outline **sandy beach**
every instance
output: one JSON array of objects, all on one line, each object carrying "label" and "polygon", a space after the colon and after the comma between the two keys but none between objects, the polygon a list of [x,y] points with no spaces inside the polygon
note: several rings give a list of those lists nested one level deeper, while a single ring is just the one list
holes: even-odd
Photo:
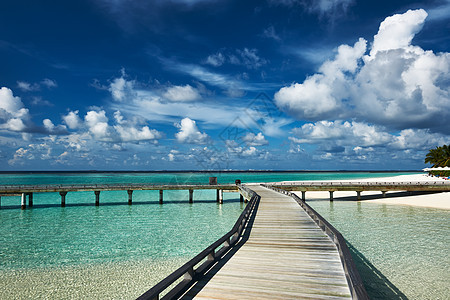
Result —
[{"label": "sandy beach", "polygon": [[[366,203],[379,203],[399,205],[405,205],[425,207],[450,210],[450,192],[415,195],[407,195],[406,193],[392,192],[386,192],[386,198],[383,198],[381,191],[379,192],[361,192],[362,201]],[[348,180],[348,182],[415,182],[421,181],[425,182],[436,181],[444,181],[444,179],[436,177],[432,177],[425,174],[415,174],[413,175],[403,175],[391,177],[372,178],[366,179]],[[329,192],[306,192],[306,200],[325,200],[329,199]],[[334,192],[334,200],[345,199],[349,199],[353,196],[356,200],[356,192]],[[296,192],[297,193],[301,198],[301,192]],[[379,194],[379,198],[375,196]]]}]

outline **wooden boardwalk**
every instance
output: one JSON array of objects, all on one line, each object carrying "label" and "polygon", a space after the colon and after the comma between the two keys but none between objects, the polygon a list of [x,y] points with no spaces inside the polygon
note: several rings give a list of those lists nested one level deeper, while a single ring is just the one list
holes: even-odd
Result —
[{"label": "wooden boardwalk", "polygon": [[262,197],[247,241],[241,247],[221,268],[216,274],[206,276],[202,279],[184,295],[183,299],[335,299],[352,299],[340,258],[336,246],[296,202],[290,197],[260,186],[252,186],[251,188]]}]

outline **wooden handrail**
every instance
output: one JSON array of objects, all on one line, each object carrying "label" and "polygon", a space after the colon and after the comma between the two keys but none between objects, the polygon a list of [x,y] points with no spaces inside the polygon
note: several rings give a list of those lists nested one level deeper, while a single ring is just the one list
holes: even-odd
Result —
[{"label": "wooden handrail", "polygon": [[8,194],[9,193],[36,192],[56,192],[65,191],[69,192],[74,191],[92,191],[97,190],[102,191],[125,190],[174,190],[197,189],[210,189],[233,190],[237,190],[236,184],[220,184],[216,185],[196,184],[142,184],[136,183],[128,184],[118,183],[116,184],[59,184],[37,185],[0,185],[0,193]]},{"label": "wooden handrail", "polygon": [[358,271],[357,270],[349,249],[346,244],[344,238],[340,232],[336,229],[318,213],[304,201],[295,194],[285,190],[273,186],[262,184],[266,187],[290,196],[302,207],[321,229],[327,234],[336,245],[339,253],[344,270],[350,290],[353,299],[364,300],[369,298]]},{"label": "wooden handrail", "polygon": [[[196,282],[216,263],[223,258],[228,251],[238,242],[254,208],[261,198],[253,191],[241,185],[237,185],[241,194],[250,200],[231,230],[189,261],[136,299],[145,300],[171,299],[176,298],[187,290]],[[161,294],[166,291],[169,287],[181,278],[184,279],[162,297]],[[205,259],[207,260],[197,268],[194,267]]]}]

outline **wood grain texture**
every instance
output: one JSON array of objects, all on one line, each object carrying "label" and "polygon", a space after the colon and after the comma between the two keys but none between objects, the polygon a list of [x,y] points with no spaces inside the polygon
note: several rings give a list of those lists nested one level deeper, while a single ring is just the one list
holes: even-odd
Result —
[{"label": "wood grain texture", "polygon": [[252,186],[253,190],[261,196],[260,202],[248,240],[243,245],[216,274],[207,276],[203,279],[186,294],[182,299],[334,299],[350,299],[351,297],[340,258],[336,246],[292,198],[262,187]]}]

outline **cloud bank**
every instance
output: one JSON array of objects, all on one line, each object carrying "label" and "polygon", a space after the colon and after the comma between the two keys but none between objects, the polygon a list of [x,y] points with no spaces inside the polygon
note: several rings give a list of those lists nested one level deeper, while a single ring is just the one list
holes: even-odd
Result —
[{"label": "cloud bank", "polygon": [[422,8],[386,18],[381,24],[370,48],[367,50],[367,41],[361,37],[353,46],[341,44],[334,59],[324,62],[316,73],[306,78],[303,82],[284,87],[275,93],[275,102],[278,107],[299,120],[318,121],[322,120],[351,118],[361,122],[368,122],[399,130],[410,128],[429,128],[437,132],[450,132],[447,121],[450,117],[450,92],[448,82],[450,78],[450,53],[432,53],[412,44],[415,34],[421,30],[427,14]]}]

